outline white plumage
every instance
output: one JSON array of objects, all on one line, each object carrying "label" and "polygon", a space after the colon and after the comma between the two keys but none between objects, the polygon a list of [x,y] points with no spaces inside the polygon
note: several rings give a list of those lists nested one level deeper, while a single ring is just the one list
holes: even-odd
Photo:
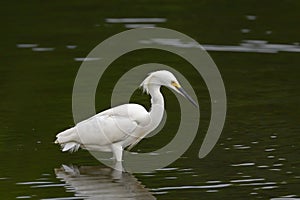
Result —
[{"label": "white plumage", "polygon": [[143,106],[136,104],[125,104],[104,111],[95,115],[94,116],[79,123],[75,126],[56,135],[57,138],[55,143],[59,143],[62,147],[62,151],[68,151],[72,152],[77,151],[80,147],[84,149],[96,151],[113,152],[114,158],[118,161],[122,161],[122,153],[124,148],[128,147],[129,150],[148,134],[156,128],[160,123],[163,117],[164,109],[164,101],[163,96],[160,92],[160,86],[166,86],[176,91],[184,96],[196,106],[198,106],[188,94],[184,91],[175,77],[171,72],[163,70],[150,73],[140,86],[143,87],[144,91],[151,95],[151,108],[149,113]]}]

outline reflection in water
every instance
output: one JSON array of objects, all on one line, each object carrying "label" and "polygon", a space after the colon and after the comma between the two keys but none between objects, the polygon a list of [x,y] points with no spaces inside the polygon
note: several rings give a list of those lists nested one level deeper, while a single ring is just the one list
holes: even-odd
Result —
[{"label": "reflection in water", "polygon": [[125,26],[124,24],[125,28],[131,29],[136,28],[154,28],[155,26],[155,24],[125,24]]},{"label": "reflection in water", "polygon": [[45,51],[54,51],[55,48],[51,48],[39,47],[35,47],[31,49],[33,50],[32,51],[44,52]]},{"label": "reflection in water", "polygon": [[124,24],[125,28],[131,29],[132,28],[152,28],[156,26],[156,23],[163,23],[167,21],[167,19],[165,18],[108,18],[104,21],[106,21],[106,23],[117,23]]},{"label": "reflection in water", "polygon": [[167,21],[167,19],[165,18],[107,18],[106,21],[108,23],[162,23]]},{"label": "reflection in water", "polygon": [[77,48],[77,45],[66,45],[66,48],[69,49],[73,49]]},{"label": "reflection in water", "polygon": [[16,46],[19,48],[33,48],[38,46],[38,44],[17,44]]},{"label": "reflection in water", "polygon": [[246,18],[251,21],[257,20],[255,19],[258,18],[254,15],[246,15]]},{"label": "reflection in water", "polygon": [[172,39],[158,38],[153,38],[149,40],[141,40],[140,43],[145,44],[156,44],[170,46],[174,46],[182,48],[203,48],[208,51],[241,52],[245,52],[268,53],[277,53],[282,51],[283,52],[300,52],[300,47],[298,43],[292,44],[269,44],[268,41],[262,40],[244,40],[238,45],[216,45],[204,44],[200,47],[199,44],[190,42],[188,43],[176,38]]},{"label": "reflection in water", "polygon": [[78,58],[74,58],[75,61],[81,61],[79,62],[86,61],[84,62],[89,61],[96,61],[102,59],[100,58],[89,58],[81,57],[83,58],[79,57]]},{"label": "reflection in water", "polygon": [[156,199],[135,177],[131,174],[119,171],[109,168],[104,168],[100,166],[83,166],[79,167],[75,166],[69,166],[63,165],[61,168],[55,169],[56,177],[66,182],[66,187],[68,191],[75,192],[75,196],[79,197],[83,197],[86,199],[142,199],[140,200]]}]

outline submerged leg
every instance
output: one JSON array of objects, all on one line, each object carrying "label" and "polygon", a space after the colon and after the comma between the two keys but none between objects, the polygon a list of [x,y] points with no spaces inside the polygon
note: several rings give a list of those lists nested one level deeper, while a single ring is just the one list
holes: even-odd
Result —
[{"label": "submerged leg", "polygon": [[115,160],[115,164],[113,168],[112,174],[111,174],[114,179],[122,179],[123,171],[125,172],[122,165],[122,162],[116,161]]},{"label": "submerged leg", "polygon": [[114,158],[117,160],[115,161],[122,161],[122,157],[123,149],[121,145],[119,144],[112,144],[111,146]]}]

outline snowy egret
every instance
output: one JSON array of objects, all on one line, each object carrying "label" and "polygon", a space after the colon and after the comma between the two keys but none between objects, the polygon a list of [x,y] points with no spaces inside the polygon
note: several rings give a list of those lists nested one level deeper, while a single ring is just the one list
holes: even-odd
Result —
[{"label": "snowy egret", "polygon": [[165,70],[161,70],[150,73],[140,85],[146,93],[151,95],[151,108],[149,112],[141,105],[131,103],[122,105],[109,109],[97,114],[90,118],[78,123],[77,125],[56,135],[57,139],[55,142],[62,146],[62,151],[68,151],[73,152],[78,150],[80,148],[95,151],[112,152],[114,157],[117,161],[121,161],[124,148],[128,147],[128,151],[148,134],[158,127],[163,117],[164,111],[164,98],[160,91],[162,85],[174,90],[189,100],[194,106],[198,107],[197,103],[188,95],[171,72]]}]

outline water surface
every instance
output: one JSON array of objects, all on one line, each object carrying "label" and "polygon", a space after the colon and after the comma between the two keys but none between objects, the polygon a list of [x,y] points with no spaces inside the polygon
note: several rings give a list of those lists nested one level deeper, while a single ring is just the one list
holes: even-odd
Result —
[{"label": "water surface", "polygon": [[[105,197],[109,199],[260,199],[288,200],[300,198],[299,121],[300,62],[299,57],[299,13],[300,3],[296,1],[279,1],[265,2],[257,1],[235,2],[181,1],[163,2],[159,1],[127,2],[101,2],[93,0],[89,1],[59,2],[42,2],[38,1],[22,2],[7,1],[1,6],[2,42],[0,46],[1,53],[0,80],[0,159],[0,199],[100,199]],[[190,36],[195,39],[207,49],[219,68],[227,91],[228,109],[226,123],[221,137],[213,151],[205,158],[201,160],[197,157],[199,149],[207,129],[210,116],[210,101],[208,91],[202,79],[184,59],[170,53],[156,50],[144,50],[132,52],[121,57],[112,64],[99,84],[96,99],[96,108],[98,112],[110,107],[110,95],[115,83],[122,74],[134,66],[151,62],[162,63],[173,67],[188,78],[196,91],[201,109],[200,129],[194,143],[185,154],[174,163],[165,168],[143,173],[116,173],[100,163],[85,151],[80,151],[75,154],[61,153],[59,147],[53,143],[56,133],[73,125],[71,101],[73,83],[78,69],[88,52],[103,40],[122,31],[138,27],[164,27],[174,29]],[[163,146],[172,139],[179,121],[179,106],[172,92],[166,89],[161,89],[165,96],[168,116],[165,126],[159,134],[144,140],[133,149],[134,152],[151,152]],[[131,100],[149,107],[149,97],[137,89]],[[179,40],[165,41],[183,48],[195,48],[194,44],[182,44]],[[151,41],[160,42],[156,37]]]}]

